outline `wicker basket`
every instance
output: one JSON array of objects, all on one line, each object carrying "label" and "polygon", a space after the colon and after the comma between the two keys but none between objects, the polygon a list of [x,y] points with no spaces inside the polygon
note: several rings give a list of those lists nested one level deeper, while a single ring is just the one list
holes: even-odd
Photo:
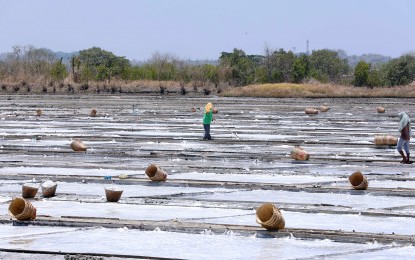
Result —
[{"label": "wicker basket", "polygon": [[90,113],[91,118],[92,117],[96,117],[97,115],[97,110],[96,109],[92,109]]},{"label": "wicker basket", "polygon": [[380,113],[385,113],[385,108],[381,107],[377,107],[377,112]]},{"label": "wicker basket", "polygon": [[36,116],[41,116],[42,114],[42,110],[41,109],[37,109],[36,112]]},{"label": "wicker basket", "polygon": [[34,198],[38,191],[39,187],[39,185],[38,184],[30,183],[26,183],[22,185],[22,197],[25,198]]},{"label": "wicker basket", "polygon": [[42,190],[42,195],[45,197],[51,197],[55,196],[56,191],[57,187],[57,183],[54,182],[49,180],[50,181],[43,182],[41,186]]},{"label": "wicker basket", "polygon": [[388,145],[393,146],[397,145],[398,139],[389,134],[387,135],[376,135],[374,139],[375,146],[376,145]]},{"label": "wicker basket", "polygon": [[150,164],[145,171],[145,174],[153,181],[165,181],[167,177],[167,175],[161,168],[156,165],[152,164]]},{"label": "wicker basket", "polygon": [[306,114],[318,114],[318,110],[313,108],[307,108],[305,111]]},{"label": "wicker basket", "polygon": [[320,111],[323,112],[327,112],[330,108],[327,106],[324,105],[320,107]]},{"label": "wicker basket", "polygon": [[368,187],[368,182],[366,176],[365,176],[359,171],[357,171],[355,172],[349,176],[349,181],[355,190],[366,190]]},{"label": "wicker basket", "polygon": [[80,140],[76,139],[72,141],[71,145],[70,145],[73,150],[77,152],[82,152],[87,151],[87,148]]},{"label": "wicker basket", "polygon": [[259,207],[256,211],[256,222],[261,225],[268,230],[274,230],[283,229],[285,226],[285,221],[281,213],[277,207],[274,204],[270,203],[265,203]]},{"label": "wicker basket", "polygon": [[108,202],[118,202],[120,199],[123,192],[124,191],[120,189],[115,187],[107,187],[106,189],[105,187],[105,191],[106,197]]},{"label": "wicker basket", "polygon": [[36,217],[36,208],[28,201],[22,198],[14,198],[10,204],[8,210],[10,215],[14,217],[18,220],[34,220]]},{"label": "wicker basket", "polygon": [[310,155],[302,148],[300,146],[296,146],[291,150],[290,155],[290,156],[292,159],[299,160],[309,160]]}]

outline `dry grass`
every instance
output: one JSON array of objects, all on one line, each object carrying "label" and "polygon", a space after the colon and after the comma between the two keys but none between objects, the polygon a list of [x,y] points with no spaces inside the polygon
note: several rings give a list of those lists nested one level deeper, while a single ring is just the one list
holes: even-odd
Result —
[{"label": "dry grass", "polygon": [[262,97],[266,98],[275,97],[285,97],[289,98],[302,97],[378,97],[415,97],[415,81],[411,85],[386,88],[375,88],[371,89],[329,84],[292,84],[288,83],[268,84],[253,85],[242,87],[227,89],[220,95],[230,97]]}]

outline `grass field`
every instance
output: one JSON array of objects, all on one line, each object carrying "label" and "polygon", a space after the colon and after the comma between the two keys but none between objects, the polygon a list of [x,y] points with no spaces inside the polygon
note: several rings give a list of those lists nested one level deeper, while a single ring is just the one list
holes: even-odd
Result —
[{"label": "grass field", "polygon": [[276,84],[268,84],[252,85],[236,88],[229,88],[220,95],[228,97],[262,97],[266,98],[273,97],[350,97],[415,97],[415,85],[413,82],[411,85],[386,88],[375,88],[371,89],[367,88],[361,88],[349,86],[326,84],[301,84],[280,83]]}]

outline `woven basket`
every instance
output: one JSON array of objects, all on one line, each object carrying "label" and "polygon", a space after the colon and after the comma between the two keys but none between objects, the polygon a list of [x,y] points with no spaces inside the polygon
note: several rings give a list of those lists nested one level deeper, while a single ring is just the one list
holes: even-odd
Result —
[{"label": "woven basket", "polygon": [[25,198],[34,198],[38,191],[39,187],[39,185],[37,184],[30,183],[26,183],[22,185],[22,197]]},{"label": "woven basket", "polygon": [[92,109],[90,113],[91,118],[92,117],[96,117],[97,115],[97,110],[96,109]]},{"label": "woven basket", "polygon": [[72,141],[71,145],[70,145],[73,150],[77,152],[80,152],[87,151],[87,148],[80,140],[76,139]]},{"label": "woven basket", "polygon": [[256,222],[261,225],[268,230],[274,230],[283,229],[285,226],[285,221],[281,213],[277,207],[274,204],[270,203],[265,203],[259,207],[256,211]]},{"label": "woven basket", "polygon": [[377,107],[377,112],[380,113],[385,113],[385,108],[381,107]]},{"label": "woven basket", "polygon": [[123,190],[113,187],[107,187],[109,188],[105,188],[105,192],[106,196],[108,202],[118,202],[120,199],[123,192]]},{"label": "woven basket", "polygon": [[320,111],[323,112],[327,112],[330,108],[328,106],[324,106],[324,105],[320,107]]},{"label": "woven basket", "polygon": [[359,171],[357,171],[355,172],[349,176],[349,181],[355,190],[366,190],[368,187],[368,182],[366,176],[365,176]]},{"label": "woven basket", "polygon": [[375,145],[397,145],[398,139],[389,134],[387,135],[379,135],[375,136],[374,141]]},{"label": "woven basket", "polygon": [[291,150],[290,155],[290,156],[292,159],[299,160],[309,160],[310,155],[302,148],[298,146],[296,146]]},{"label": "woven basket", "polygon": [[51,197],[55,196],[56,191],[57,187],[57,183],[56,183],[52,181],[47,181],[41,184],[42,191],[42,195],[45,197]]},{"label": "woven basket", "polygon": [[41,109],[37,109],[36,112],[36,116],[41,116],[42,114],[42,110]]},{"label": "woven basket", "polygon": [[153,181],[165,181],[167,177],[167,175],[161,168],[156,165],[152,164],[150,164],[145,171],[145,174]]},{"label": "woven basket", "polygon": [[8,210],[10,215],[14,217],[18,220],[34,220],[36,217],[36,208],[28,201],[22,198],[14,198],[10,204]]},{"label": "woven basket", "polygon": [[318,114],[318,110],[313,108],[307,108],[305,111],[306,114]]}]

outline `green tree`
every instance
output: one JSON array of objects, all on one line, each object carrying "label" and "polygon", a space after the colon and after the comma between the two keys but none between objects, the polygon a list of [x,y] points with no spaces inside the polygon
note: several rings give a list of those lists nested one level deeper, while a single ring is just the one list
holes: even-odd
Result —
[{"label": "green tree", "polygon": [[308,56],[306,55],[301,55],[301,56],[297,58],[294,62],[292,66],[292,72],[293,82],[295,83],[299,83],[309,76],[310,67],[309,62]]},{"label": "green tree", "polygon": [[279,49],[278,51],[273,52],[270,58],[271,60],[271,82],[291,82],[293,81],[293,77],[292,73],[293,69],[293,65],[296,60],[296,57],[292,51],[287,52],[283,49]]},{"label": "green tree", "polygon": [[353,82],[355,86],[360,87],[365,86],[369,86],[369,75],[371,66],[370,64],[365,62],[366,61],[359,61],[354,70],[354,80]]},{"label": "green tree", "polygon": [[388,85],[392,86],[399,85],[405,85],[411,83],[415,78],[415,57],[411,55],[405,55],[395,59],[393,59],[386,64],[382,69],[382,74],[383,74]]},{"label": "green tree", "polygon": [[97,47],[94,47],[86,50],[81,50],[76,58],[82,66],[81,73],[87,73],[87,75],[81,75],[81,78],[85,78],[99,80],[106,80],[110,81],[112,77],[120,77],[126,69],[127,71],[130,64],[129,60],[124,57],[120,57],[115,55],[111,52],[103,50]]},{"label": "green tree", "polygon": [[323,50],[319,50],[313,51],[311,56],[309,57],[310,63],[310,75],[320,81],[325,82],[331,81],[334,82],[338,82],[343,75],[347,75],[350,69],[347,63],[347,59],[342,59],[339,57],[337,52],[325,49]]},{"label": "green tree", "polygon": [[[222,52],[219,59],[221,67],[226,68],[221,72],[228,70],[230,71],[229,79],[228,77],[227,80],[231,85],[240,86],[246,85],[252,83],[255,78],[255,61],[256,57],[248,57],[243,50],[237,49],[235,48],[232,53]],[[221,75],[226,75],[225,73]]]},{"label": "green tree", "polygon": [[53,81],[57,82],[61,82],[65,79],[68,74],[66,67],[62,62],[62,57],[60,60],[54,63],[51,69],[50,74]]}]

